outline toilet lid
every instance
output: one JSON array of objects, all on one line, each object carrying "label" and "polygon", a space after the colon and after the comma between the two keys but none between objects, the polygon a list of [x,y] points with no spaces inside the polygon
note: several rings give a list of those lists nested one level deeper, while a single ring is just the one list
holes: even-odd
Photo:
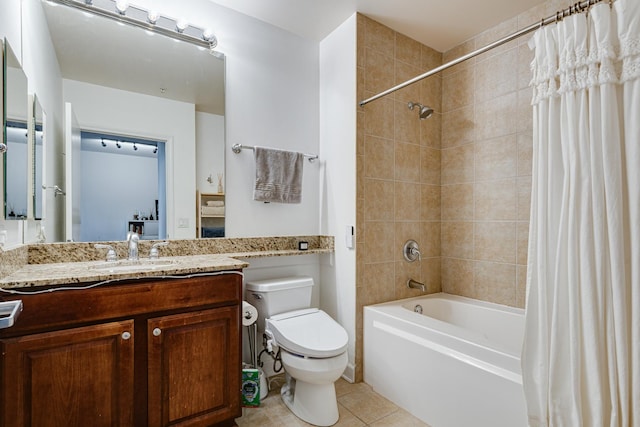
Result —
[{"label": "toilet lid", "polygon": [[277,344],[290,352],[304,356],[319,358],[326,358],[336,356],[346,351],[348,339],[345,329],[324,312],[318,309],[304,309],[273,316],[266,321],[266,328],[272,332]]}]

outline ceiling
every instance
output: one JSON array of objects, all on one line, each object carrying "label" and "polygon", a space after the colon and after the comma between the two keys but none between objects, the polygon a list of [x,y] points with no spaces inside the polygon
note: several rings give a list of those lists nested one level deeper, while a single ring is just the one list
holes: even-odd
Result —
[{"label": "ceiling", "polygon": [[544,0],[358,0],[210,0],[216,3],[266,22],[306,38],[320,41],[350,16],[357,11],[389,27],[439,51],[444,52],[477,34],[530,8],[544,2]]}]

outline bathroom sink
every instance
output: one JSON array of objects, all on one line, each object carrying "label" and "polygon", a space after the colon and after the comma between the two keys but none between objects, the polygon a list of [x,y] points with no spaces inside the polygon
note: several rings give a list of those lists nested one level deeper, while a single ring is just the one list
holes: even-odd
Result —
[{"label": "bathroom sink", "polygon": [[105,262],[88,268],[95,271],[118,272],[152,271],[169,267],[175,265],[175,261],[169,260],[159,260],[141,259],[137,261],[126,260],[111,262]]}]

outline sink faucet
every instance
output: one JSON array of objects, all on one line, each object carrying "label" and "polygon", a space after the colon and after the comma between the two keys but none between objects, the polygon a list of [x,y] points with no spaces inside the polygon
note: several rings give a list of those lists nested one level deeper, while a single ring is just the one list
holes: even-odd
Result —
[{"label": "sink faucet", "polygon": [[130,231],[127,233],[128,251],[128,260],[133,261],[138,261],[139,258],[138,253],[138,248],[139,236],[136,232]]}]

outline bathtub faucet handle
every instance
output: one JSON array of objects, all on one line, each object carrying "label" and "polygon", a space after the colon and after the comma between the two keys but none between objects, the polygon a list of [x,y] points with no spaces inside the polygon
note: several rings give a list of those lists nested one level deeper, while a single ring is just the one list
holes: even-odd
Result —
[{"label": "bathtub faucet handle", "polygon": [[421,260],[421,253],[419,249],[418,243],[414,240],[408,240],[403,247],[403,253],[405,260],[409,262],[413,262],[417,260]]},{"label": "bathtub faucet handle", "polygon": [[416,281],[412,279],[408,279],[407,282],[407,287],[413,289],[419,289],[423,292],[427,291],[426,290],[426,286],[422,283]]}]

